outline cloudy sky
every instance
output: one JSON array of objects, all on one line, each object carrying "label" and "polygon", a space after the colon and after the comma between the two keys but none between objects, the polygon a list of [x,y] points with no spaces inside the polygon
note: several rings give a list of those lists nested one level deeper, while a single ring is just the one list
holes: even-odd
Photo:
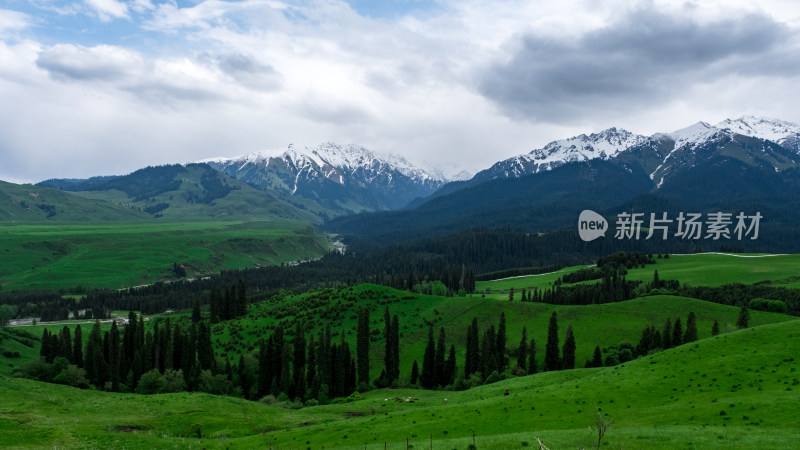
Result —
[{"label": "cloudy sky", "polygon": [[450,171],[482,169],[499,160],[538,148],[553,140],[616,126],[644,134],[675,130],[701,120],[713,123],[751,113],[800,123],[800,2],[793,0],[704,0],[700,1],[570,0],[548,1],[399,0],[303,1],[237,0],[0,0],[0,180],[31,183],[49,178],[123,174],[144,166],[286,148],[290,144],[312,146],[326,141],[360,144],[374,151],[394,153]]}]

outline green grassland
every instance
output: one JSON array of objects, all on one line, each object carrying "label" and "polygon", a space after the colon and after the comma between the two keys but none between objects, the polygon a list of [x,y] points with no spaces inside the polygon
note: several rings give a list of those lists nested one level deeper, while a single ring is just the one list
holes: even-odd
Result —
[{"label": "green grassland", "polygon": [[[351,402],[296,410],[228,397],[218,397],[202,394],[169,394],[145,396],[87,391],[0,376],[0,434],[5,448],[85,447],[150,448],[160,447],[207,448],[402,448],[408,443],[418,448],[465,448],[475,440],[477,448],[516,448],[537,446],[537,437],[551,449],[589,447],[596,407],[614,421],[603,441],[610,448],[792,448],[800,437],[800,389],[795,359],[800,351],[800,321],[792,320],[719,335],[613,367],[535,374],[459,392],[401,389],[372,391]],[[395,397],[416,397],[414,402],[394,402]],[[510,396],[501,395],[508,388]]]},{"label": "green grassland", "polygon": [[2,225],[0,231],[0,285],[3,290],[24,289],[68,289],[80,285],[87,287],[120,288],[171,279],[173,263],[183,264],[190,277],[214,273],[222,269],[244,268],[317,258],[331,247],[327,237],[310,225],[299,220],[274,218],[270,219],[243,221],[179,222],[157,221],[97,224]]},{"label": "green grassland", "polygon": [[[626,277],[630,280],[652,281],[654,271],[658,270],[660,280],[675,280],[697,286],[718,286],[731,283],[741,283],[748,284],[763,283],[775,286],[796,288],[800,287],[800,255],[766,255],[700,254],[672,255],[668,258],[655,258],[656,264],[630,269]],[[575,266],[562,269],[553,273],[510,278],[476,283],[476,292],[505,293],[512,287],[518,292],[522,289],[543,289],[551,287],[559,277],[591,266]],[[596,280],[583,283],[597,283]]]}]

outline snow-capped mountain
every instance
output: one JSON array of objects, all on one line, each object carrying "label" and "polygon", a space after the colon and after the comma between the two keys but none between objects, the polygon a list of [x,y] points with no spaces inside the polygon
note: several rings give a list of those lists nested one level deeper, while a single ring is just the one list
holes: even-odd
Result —
[{"label": "snow-capped mountain", "polygon": [[[716,125],[700,122],[679,130],[667,133],[657,133],[649,137],[636,134],[623,129],[611,128],[597,133],[585,134],[552,142],[540,149],[498,162],[488,169],[480,172],[470,181],[470,185],[498,178],[515,178],[552,169],[567,163],[603,159],[621,159],[628,162],[639,160],[639,165],[648,170],[655,183],[660,186],[666,173],[675,167],[674,161],[688,159],[680,156],[712,142],[735,140],[734,136],[742,136],[770,142],[800,155],[800,125],[780,120],[748,116],[744,116],[736,120],[727,119]],[[791,153],[787,155],[772,155],[777,170],[793,164],[796,159]]]},{"label": "snow-capped mountain", "polygon": [[285,151],[259,152],[232,158],[214,158],[200,161],[260,189],[271,189],[311,199],[334,212],[352,212],[401,208],[413,199],[430,195],[447,181],[440,173],[416,166],[400,156],[375,153],[359,145],[340,145],[332,143],[325,143],[318,146],[299,148],[291,144]]},{"label": "snow-capped mountain", "polygon": [[717,124],[716,128],[733,132],[739,134],[769,140],[781,144],[788,136],[800,134],[800,125],[785,121],[752,116],[744,116],[736,120],[727,119]]},{"label": "snow-capped mountain", "polygon": [[646,140],[647,137],[635,134],[623,129],[611,128],[597,133],[583,134],[566,139],[554,141],[539,149],[535,149],[528,153],[501,161],[489,168],[476,174],[473,180],[480,182],[498,178],[514,178],[533,173],[549,170],[569,162],[577,162],[595,159],[607,159],[615,157],[621,152]]}]

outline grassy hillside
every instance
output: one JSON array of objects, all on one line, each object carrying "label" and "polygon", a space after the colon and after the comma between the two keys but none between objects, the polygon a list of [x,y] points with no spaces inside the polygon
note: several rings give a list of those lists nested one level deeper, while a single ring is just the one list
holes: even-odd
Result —
[{"label": "grassy hillside", "polygon": [[241,220],[245,218],[257,218],[272,217],[293,218],[316,224],[320,222],[319,212],[323,210],[311,200],[284,198],[271,191],[259,191],[244,183],[204,165],[195,164],[186,166],[166,166],[145,168],[128,175],[111,180],[99,185],[80,183],[69,189],[83,188],[87,190],[75,190],[73,194],[84,198],[104,201],[144,211],[151,217],[160,217],[173,220]]},{"label": "grassy hillside", "polygon": [[[559,336],[562,345],[567,326],[572,325],[577,345],[576,365],[581,366],[590,358],[596,345],[605,348],[627,342],[636,345],[644,328],[649,325],[662,326],[668,317],[672,322],[679,317],[685,325],[688,312],[696,313],[699,338],[710,337],[713,321],[718,320],[724,332],[734,330],[739,308],[675,296],[649,296],[625,302],[585,306],[564,306],[535,303],[511,302],[476,296],[453,298],[419,295],[380,286],[365,284],[342,289],[288,296],[251,307],[247,317],[216,326],[213,340],[220,355],[236,361],[240,352],[254,349],[260,337],[267,337],[275,325],[281,322],[291,335],[295,321],[300,320],[315,337],[329,323],[334,334],[344,331],[351,348],[355,349],[357,310],[365,305],[371,308],[370,327],[378,337],[371,344],[371,379],[377,378],[383,366],[384,347],[383,332],[383,310],[388,305],[391,315],[398,314],[401,340],[401,375],[408,379],[414,359],[421,365],[428,334],[429,324],[433,324],[437,333],[440,327],[444,327],[448,347],[451,343],[456,345],[458,364],[463,365],[466,346],[466,331],[473,318],[477,318],[481,332],[492,325],[497,326],[501,312],[505,314],[507,323],[508,348],[516,348],[521,338],[522,328],[527,327],[528,337],[537,341],[539,364],[543,361],[548,322],[552,312],[557,312],[560,329]],[[751,311],[751,325],[757,325],[792,320],[788,315]]]},{"label": "grassy hillside", "polygon": [[[688,283],[692,285],[715,286],[732,283],[743,283],[748,284],[763,283],[776,286],[796,288],[800,286],[800,254],[782,255],[693,254],[689,255],[672,255],[668,258],[655,258],[656,264],[629,270],[627,277],[630,280],[652,281],[654,271],[658,270],[660,280],[678,280],[682,283]],[[506,293],[512,286],[518,293],[521,289],[544,288],[552,287],[552,283],[564,275],[590,266],[573,266],[553,273],[510,278],[476,283],[476,292]],[[588,281],[593,284],[598,281]]]},{"label": "grassy hillside", "polygon": [[89,199],[58,190],[42,186],[20,185],[0,181],[0,223],[61,222],[67,221],[74,222],[138,221],[147,219],[147,214],[123,206],[109,203],[94,199]]},{"label": "grassy hillside", "polygon": [[117,288],[145,284],[171,279],[173,263],[183,264],[190,277],[217,272],[222,269],[252,267],[320,257],[329,247],[326,236],[307,223],[289,218],[256,221],[172,222],[152,221],[115,224],[7,225],[0,227],[0,286],[3,290],[22,289],[69,289],[75,286]]},{"label": "grassy hillside", "polygon": [[[596,406],[614,422],[602,442],[613,448],[792,448],[800,436],[800,413],[796,406],[800,398],[795,359],[800,351],[799,322],[795,320],[724,334],[643,358],[616,367],[555,372],[517,378],[460,392],[422,391],[406,389],[374,391],[353,402],[295,410],[227,397],[215,397],[203,394],[167,394],[148,397],[81,390],[0,376],[0,434],[5,448],[82,447],[122,447],[243,448],[264,447],[293,448],[402,448],[408,443],[420,448],[465,448],[475,440],[477,448],[517,448],[537,445],[537,437],[550,448],[590,447]],[[395,397],[416,397],[414,402],[394,402]]]}]

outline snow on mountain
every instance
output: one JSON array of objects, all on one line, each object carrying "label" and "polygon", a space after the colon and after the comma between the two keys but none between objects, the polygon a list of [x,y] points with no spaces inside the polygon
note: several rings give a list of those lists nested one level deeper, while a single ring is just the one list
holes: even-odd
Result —
[{"label": "snow on mountain", "polygon": [[[663,182],[664,173],[672,166],[677,155],[692,151],[712,141],[726,139],[735,134],[739,134],[772,141],[800,154],[800,125],[785,121],[749,116],[744,116],[736,120],[726,119],[715,126],[705,122],[698,122],[688,127],[668,133],[657,133],[648,137],[629,132],[623,129],[611,128],[597,133],[585,134],[551,142],[542,148],[498,162],[488,169],[480,172],[472,179],[471,184],[498,178],[515,178],[552,169],[566,163],[586,161],[594,159],[612,159],[626,153],[626,160],[636,159],[637,155],[627,154],[633,148],[635,153],[643,151],[647,153],[652,164],[652,158],[657,158],[656,163],[648,168],[652,179]],[[658,152],[653,151],[658,146]]]},{"label": "snow on mountain", "polygon": [[497,178],[519,177],[528,174],[549,170],[566,163],[592,160],[597,158],[606,159],[613,158],[626,149],[644,142],[648,137],[635,134],[623,129],[610,128],[600,132],[587,135],[583,134],[569,138],[551,142],[541,149],[534,149],[529,153],[510,158],[497,163],[490,168],[480,172],[472,179],[476,181],[484,181]]},{"label": "snow on mountain", "polygon": [[329,142],[312,147],[298,147],[290,144],[285,151],[270,151],[258,152],[232,158],[212,158],[200,161],[260,189],[272,189],[312,199],[335,211],[348,211],[392,209],[399,208],[418,197],[424,197],[432,193],[449,180],[439,172],[415,165],[401,156],[374,152],[357,145],[342,145]]},{"label": "snow on mountain", "polygon": [[767,118],[752,116],[744,116],[734,120],[726,119],[716,125],[717,128],[748,136],[769,140],[781,144],[784,139],[791,135],[800,134],[800,125],[793,123],[776,119]]},{"label": "snow on mountain", "polygon": [[542,149],[532,150],[527,156],[541,164],[564,162],[584,161],[598,158],[607,159],[615,156],[622,151],[645,140],[645,136],[635,134],[623,129],[610,128],[598,133],[593,133],[588,136],[584,134],[566,139],[555,141],[548,144]]}]

